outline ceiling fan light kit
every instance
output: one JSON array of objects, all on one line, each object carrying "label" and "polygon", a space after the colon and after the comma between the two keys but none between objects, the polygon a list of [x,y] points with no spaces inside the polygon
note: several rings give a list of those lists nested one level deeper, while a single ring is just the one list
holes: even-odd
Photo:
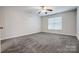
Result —
[{"label": "ceiling fan light kit", "polygon": [[40,14],[43,13],[48,14],[48,12],[52,12],[53,10],[49,8],[47,7],[49,6],[41,6],[40,5],[41,9],[38,13]]}]

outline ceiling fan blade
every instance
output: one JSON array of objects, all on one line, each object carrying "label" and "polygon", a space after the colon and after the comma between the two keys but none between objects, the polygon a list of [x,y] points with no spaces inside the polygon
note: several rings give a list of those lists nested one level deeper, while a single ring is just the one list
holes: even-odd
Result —
[{"label": "ceiling fan blade", "polygon": [[47,14],[47,12],[44,13]]},{"label": "ceiling fan blade", "polygon": [[49,11],[54,11],[51,9],[46,9]]}]

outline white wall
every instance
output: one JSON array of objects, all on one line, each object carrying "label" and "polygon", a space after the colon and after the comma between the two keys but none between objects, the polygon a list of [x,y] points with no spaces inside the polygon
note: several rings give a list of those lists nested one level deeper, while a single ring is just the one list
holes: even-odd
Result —
[{"label": "white wall", "polygon": [[[41,17],[42,19],[42,32],[47,32],[56,33],[60,34],[71,35],[75,36],[76,34],[76,11],[67,11],[69,12],[58,13],[60,14],[55,14],[51,16],[45,17]],[[56,16],[61,16],[62,18],[62,22],[63,26],[62,24],[62,30],[61,31],[55,30],[50,30],[52,31],[48,30],[48,18],[53,17],[58,17]]]},{"label": "white wall", "polygon": [[[3,21],[0,19],[0,27],[2,26],[1,23]],[[0,39],[1,39],[1,29],[0,29]],[[0,12],[0,18],[1,18],[1,12]],[[1,10],[0,10],[1,11]]]},{"label": "white wall", "polygon": [[[2,27],[2,21],[3,23],[2,14],[2,6],[0,9],[0,27]],[[0,29],[0,53],[1,51],[1,37],[2,29]]]},{"label": "white wall", "polygon": [[[3,9],[4,8],[0,7],[0,27],[3,27],[3,20],[4,22],[3,17],[3,11],[2,13]],[[0,41],[2,38],[2,30],[4,29],[0,29]]]},{"label": "white wall", "polygon": [[40,17],[32,13],[27,11],[27,12],[22,11],[18,9],[8,7],[4,7],[3,10],[3,21],[4,19],[3,26],[4,28],[2,32],[2,38],[4,39],[16,37],[24,35],[26,35],[39,32],[41,31],[41,22]]},{"label": "white wall", "polygon": [[77,37],[79,41],[79,6],[77,9]]}]

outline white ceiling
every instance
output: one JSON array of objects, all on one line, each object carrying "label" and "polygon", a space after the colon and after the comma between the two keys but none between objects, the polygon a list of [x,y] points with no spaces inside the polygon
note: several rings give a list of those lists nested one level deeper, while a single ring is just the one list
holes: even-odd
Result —
[{"label": "white ceiling", "polygon": [[44,16],[53,14],[63,12],[76,9],[78,7],[76,6],[49,6],[51,7],[47,6],[53,10],[52,12],[48,12],[48,14],[43,13],[39,14],[37,13],[42,9],[38,6],[19,6],[17,7],[11,7],[14,8],[27,12],[30,12],[35,13],[40,16]]},{"label": "white ceiling", "polygon": [[[48,12],[47,16],[48,15],[55,14],[55,13],[59,13],[71,10],[74,10],[78,7],[74,6],[55,6],[57,7],[52,7],[53,12],[52,10],[52,12]],[[41,13],[40,16],[46,16],[46,14],[45,13]]]}]

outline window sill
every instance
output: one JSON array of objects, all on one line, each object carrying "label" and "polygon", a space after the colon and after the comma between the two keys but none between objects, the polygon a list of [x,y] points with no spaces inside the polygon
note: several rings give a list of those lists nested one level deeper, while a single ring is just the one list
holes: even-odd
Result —
[{"label": "window sill", "polygon": [[50,31],[61,31],[63,30],[59,30],[51,29],[47,29]]}]

